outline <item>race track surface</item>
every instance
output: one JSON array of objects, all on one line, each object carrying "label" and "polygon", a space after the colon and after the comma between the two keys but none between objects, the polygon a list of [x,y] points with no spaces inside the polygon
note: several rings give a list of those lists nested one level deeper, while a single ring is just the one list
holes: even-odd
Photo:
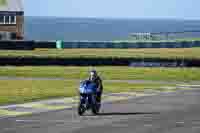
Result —
[{"label": "race track surface", "polygon": [[88,113],[84,116],[80,117],[76,114],[76,108],[57,111],[50,112],[46,113],[34,114],[30,116],[24,116],[12,118],[4,118],[0,119],[0,133],[67,133],[71,132],[78,133],[107,133],[105,132],[114,133],[200,133],[200,90],[196,89],[194,90],[189,90],[179,91],[171,93],[161,94],[154,96],[150,96],[134,98],[129,100],[113,103],[108,103],[103,105],[101,113],[99,116],[93,116]]}]

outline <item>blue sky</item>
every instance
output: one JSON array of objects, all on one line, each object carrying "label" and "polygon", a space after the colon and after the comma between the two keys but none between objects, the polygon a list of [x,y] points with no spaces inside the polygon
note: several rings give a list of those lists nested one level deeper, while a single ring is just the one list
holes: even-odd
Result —
[{"label": "blue sky", "polygon": [[186,19],[200,19],[200,10],[199,6],[200,4],[200,0],[24,0],[25,12],[25,16],[47,16],[70,17],[85,17],[108,18],[165,18]]}]

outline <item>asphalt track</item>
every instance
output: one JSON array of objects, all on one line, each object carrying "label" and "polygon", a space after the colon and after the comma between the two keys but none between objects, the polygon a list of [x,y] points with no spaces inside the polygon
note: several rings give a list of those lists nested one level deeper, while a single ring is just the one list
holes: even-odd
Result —
[{"label": "asphalt track", "polygon": [[89,113],[82,117],[77,116],[76,112],[76,108],[65,110],[55,111],[46,113],[34,114],[30,116],[23,116],[11,118],[4,118],[0,119],[0,133],[67,133],[71,132],[78,133],[106,133],[104,132],[115,133],[200,133],[200,89],[196,89],[190,90],[185,90],[169,93],[160,94],[153,96],[148,96],[135,98],[124,101],[113,103],[107,103],[103,105],[101,113],[99,116],[93,116]]}]

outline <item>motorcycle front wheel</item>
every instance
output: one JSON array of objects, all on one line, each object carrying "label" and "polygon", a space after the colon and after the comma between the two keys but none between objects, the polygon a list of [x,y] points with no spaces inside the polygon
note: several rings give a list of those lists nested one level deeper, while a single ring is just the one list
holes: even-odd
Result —
[{"label": "motorcycle front wheel", "polygon": [[81,104],[79,104],[78,108],[78,112],[79,116],[82,116],[84,114],[85,110],[84,106]]}]

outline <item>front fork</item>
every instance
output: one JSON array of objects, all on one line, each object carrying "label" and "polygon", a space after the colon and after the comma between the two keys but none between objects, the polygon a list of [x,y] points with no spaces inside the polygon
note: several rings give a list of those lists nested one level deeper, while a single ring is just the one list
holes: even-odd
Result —
[{"label": "front fork", "polygon": [[90,107],[93,106],[96,102],[96,96],[94,95],[90,95],[85,97],[81,96],[80,99],[80,104],[86,109],[92,108]]}]

